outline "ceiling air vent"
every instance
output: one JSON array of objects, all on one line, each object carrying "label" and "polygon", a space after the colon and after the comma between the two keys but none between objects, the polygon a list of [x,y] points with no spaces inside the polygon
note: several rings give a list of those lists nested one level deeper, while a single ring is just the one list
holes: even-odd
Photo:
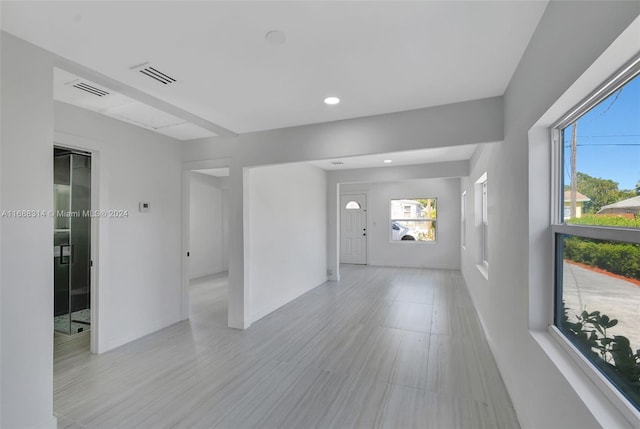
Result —
[{"label": "ceiling air vent", "polygon": [[157,68],[151,65],[147,62],[131,68],[133,70],[137,70],[144,75],[153,79],[165,85],[170,84],[176,82],[176,79],[165,73],[161,71]]},{"label": "ceiling air vent", "polygon": [[89,93],[100,97],[104,96],[109,94],[109,92],[83,82],[77,82],[72,85],[72,86],[78,89]]}]

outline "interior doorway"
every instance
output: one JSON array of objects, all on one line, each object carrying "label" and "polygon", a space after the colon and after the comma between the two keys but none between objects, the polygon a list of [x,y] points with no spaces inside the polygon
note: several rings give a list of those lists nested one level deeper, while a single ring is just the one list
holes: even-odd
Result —
[{"label": "interior doorway", "polygon": [[340,199],[341,208],[340,217],[340,262],[354,264],[367,264],[367,194],[343,194]]},{"label": "interior doorway", "polygon": [[[214,311],[219,319],[220,326],[228,326],[228,273],[230,236],[229,235],[229,224],[230,196],[229,192],[230,158],[189,162],[183,164],[183,244],[184,248],[182,309],[183,319],[189,319],[193,315],[201,311]],[[201,309],[200,299],[206,295],[210,298],[215,295],[215,312],[212,307]]]},{"label": "interior doorway", "polygon": [[79,336],[86,337],[86,347],[89,348],[89,333],[91,329],[91,255],[92,241],[91,236],[92,220],[92,165],[90,153],[78,150],[55,146],[53,155],[54,175],[54,204],[53,221],[54,225],[53,236],[54,240],[53,255],[54,281],[54,331],[57,343],[65,342]]},{"label": "interior doorway", "polygon": [[229,217],[228,212],[228,176],[216,176],[191,170],[189,177],[189,264],[188,268],[190,280],[196,278],[227,272],[228,268]]}]

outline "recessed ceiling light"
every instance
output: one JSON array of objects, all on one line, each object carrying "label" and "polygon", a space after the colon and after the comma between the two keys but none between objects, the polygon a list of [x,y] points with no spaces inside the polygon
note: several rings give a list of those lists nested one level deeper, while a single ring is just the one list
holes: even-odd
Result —
[{"label": "recessed ceiling light", "polygon": [[270,31],[265,34],[265,38],[270,44],[277,45],[281,45],[285,43],[286,39],[286,38],[285,34],[281,31],[277,30],[272,30],[274,31]]},{"label": "recessed ceiling light", "polygon": [[331,105],[335,105],[339,103],[340,103],[340,99],[337,97],[332,96],[324,99],[325,104]]},{"label": "recessed ceiling light", "polygon": [[382,162],[386,163],[390,163],[393,161],[389,159],[387,159]]}]

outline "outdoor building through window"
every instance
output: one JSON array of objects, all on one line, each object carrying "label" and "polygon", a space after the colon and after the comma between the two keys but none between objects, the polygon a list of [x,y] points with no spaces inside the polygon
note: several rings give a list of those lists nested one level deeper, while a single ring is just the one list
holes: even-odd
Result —
[{"label": "outdoor building through window", "polygon": [[435,198],[416,198],[412,199],[401,199],[391,200],[390,204],[391,220],[391,241],[409,241],[428,242],[436,240],[437,205]]},{"label": "outdoor building through window", "polygon": [[621,72],[575,109],[553,129],[557,158],[554,220],[552,227],[555,246],[555,326],[636,409],[640,411],[640,81],[638,61]]}]

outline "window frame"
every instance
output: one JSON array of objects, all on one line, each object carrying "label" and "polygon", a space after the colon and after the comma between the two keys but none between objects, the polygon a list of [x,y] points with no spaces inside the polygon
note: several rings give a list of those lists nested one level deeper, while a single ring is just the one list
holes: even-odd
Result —
[{"label": "window frame", "polygon": [[475,263],[477,268],[486,280],[488,280],[489,274],[488,245],[488,171],[485,171],[475,180],[473,189],[474,195],[474,220],[473,225],[476,237],[474,253]]},{"label": "window frame", "polygon": [[[389,201],[389,225],[391,226],[389,234],[389,239],[390,243],[414,243],[412,244],[421,243],[423,244],[428,243],[436,243],[439,237],[438,228],[438,224],[439,224],[437,216],[438,206],[438,197],[420,197],[418,198],[391,198]],[[430,200],[434,200],[436,211],[436,218],[413,218],[409,219],[405,218],[394,218],[392,205],[393,201],[412,200],[421,200],[419,199]],[[435,222],[434,231],[434,240],[393,240],[393,222],[408,222],[426,222],[430,221]]]},{"label": "window frame", "polygon": [[640,406],[636,406],[609,380],[605,374],[578,349],[558,326],[562,322],[563,310],[562,302],[563,296],[562,286],[563,282],[563,256],[562,237],[579,237],[638,244],[640,243],[640,228],[575,224],[566,223],[564,201],[564,154],[562,136],[562,130],[578,120],[590,110],[635,77],[640,76],[640,54],[636,56],[608,78],[550,127],[551,155],[550,225],[552,260],[552,286],[551,319],[549,323],[549,330],[553,336],[571,356],[574,361],[614,405],[629,418],[640,420]]},{"label": "window frame", "polygon": [[461,246],[463,250],[466,250],[466,227],[467,205],[467,192],[466,190],[461,193]]},{"label": "window frame", "polygon": [[483,180],[480,184],[481,194],[482,218],[481,222],[482,234],[482,245],[481,260],[483,265],[488,269],[489,264],[488,245],[488,228],[489,224],[488,219],[488,181],[486,175]]}]

